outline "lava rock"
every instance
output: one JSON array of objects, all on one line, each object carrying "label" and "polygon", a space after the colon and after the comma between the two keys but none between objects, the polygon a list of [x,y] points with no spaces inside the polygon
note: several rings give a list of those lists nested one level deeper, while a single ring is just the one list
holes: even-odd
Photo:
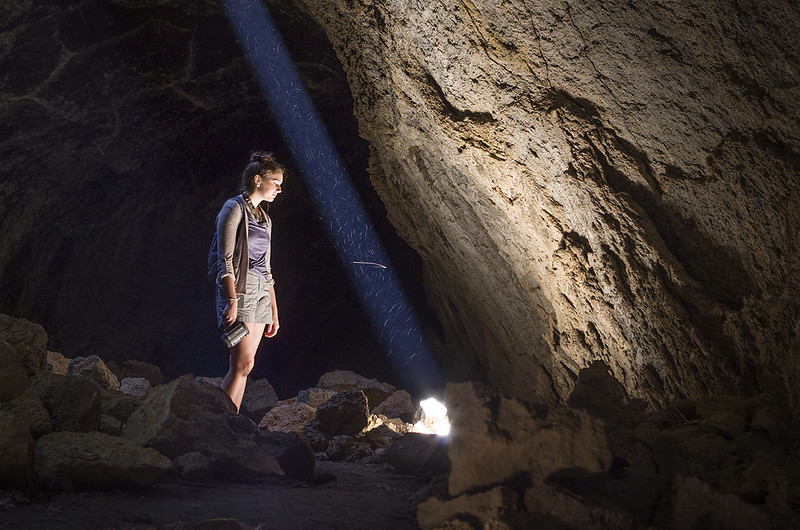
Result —
[{"label": "lava rock", "polygon": [[318,408],[316,412],[316,418],[319,423],[319,431],[329,438],[339,435],[356,436],[367,426],[369,413],[367,403],[367,399],[363,391],[357,388],[352,388],[338,393]]},{"label": "lava rock", "polygon": [[98,356],[92,355],[85,357],[78,357],[70,360],[67,371],[67,375],[75,376],[75,375],[88,377],[94,381],[102,388],[108,390],[119,390],[120,384],[118,379]]},{"label": "lava rock", "polygon": [[36,459],[35,464],[36,474],[47,489],[62,489],[72,487],[80,489],[137,489],[149,486],[172,470],[173,464],[166,456],[151,448],[144,448],[132,441],[98,432],[85,433],[57,432],[45,436],[36,442]]}]

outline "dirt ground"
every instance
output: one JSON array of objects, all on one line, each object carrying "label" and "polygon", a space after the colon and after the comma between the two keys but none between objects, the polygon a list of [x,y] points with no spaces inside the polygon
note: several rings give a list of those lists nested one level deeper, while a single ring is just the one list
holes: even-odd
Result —
[{"label": "dirt ground", "polygon": [[60,494],[31,499],[0,490],[0,529],[51,529],[55,530],[100,529],[108,530],[187,529],[220,530],[237,529],[282,530],[329,529],[370,530],[377,529],[396,530],[416,528],[416,504],[430,496],[432,480],[401,475],[385,465],[318,461],[313,482],[303,482],[274,480],[256,484],[190,483],[174,480],[162,481],[144,491],[134,492],[122,491]]}]

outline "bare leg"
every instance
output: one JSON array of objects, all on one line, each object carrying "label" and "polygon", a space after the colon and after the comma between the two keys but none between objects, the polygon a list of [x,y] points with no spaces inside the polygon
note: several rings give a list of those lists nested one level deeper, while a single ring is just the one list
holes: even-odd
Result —
[{"label": "bare leg", "polygon": [[266,323],[246,323],[250,333],[235,346],[229,350],[230,354],[229,369],[220,386],[231,398],[238,412],[243,398],[247,377],[252,370],[257,349],[264,334]]}]

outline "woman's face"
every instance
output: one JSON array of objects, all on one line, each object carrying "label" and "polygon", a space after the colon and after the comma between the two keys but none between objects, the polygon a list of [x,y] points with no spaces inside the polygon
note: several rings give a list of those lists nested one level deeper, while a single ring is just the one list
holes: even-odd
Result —
[{"label": "woman's face", "polygon": [[262,199],[271,203],[281,191],[281,187],[283,182],[283,172],[279,170],[264,176],[258,175],[255,177],[256,191],[262,195]]}]

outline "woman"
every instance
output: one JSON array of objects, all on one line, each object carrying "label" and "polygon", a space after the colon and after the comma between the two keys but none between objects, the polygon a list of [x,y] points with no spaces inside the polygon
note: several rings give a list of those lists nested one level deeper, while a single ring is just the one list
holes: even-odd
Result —
[{"label": "woman", "polygon": [[242,176],[243,193],[226,201],[216,218],[216,224],[220,272],[217,282],[217,311],[219,327],[228,330],[238,321],[245,324],[250,332],[241,341],[230,348],[229,370],[220,385],[230,397],[238,411],[241,405],[247,378],[253,367],[255,357],[262,335],[269,338],[275,336],[279,328],[278,311],[270,262],[271,234],[271,220],[267,214],[269,205],[281,191],[283,180],[283,168],[270,153],[258,151],[252,154]]}]

